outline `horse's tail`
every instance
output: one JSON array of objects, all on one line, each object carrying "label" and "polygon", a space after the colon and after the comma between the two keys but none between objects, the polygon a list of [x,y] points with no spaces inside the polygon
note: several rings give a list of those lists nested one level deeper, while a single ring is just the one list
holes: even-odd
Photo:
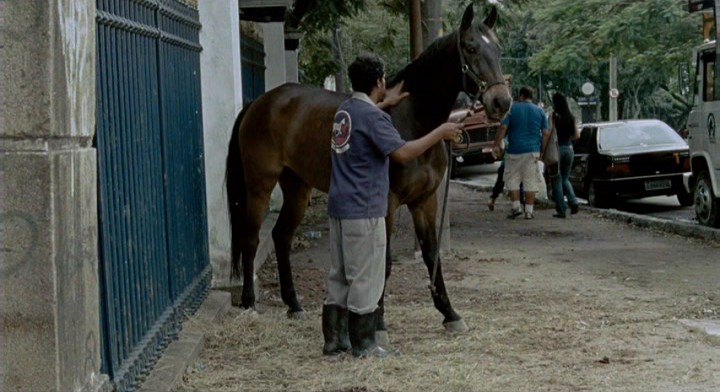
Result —
[{"label": "horse's tail", "polygon": [[244,217],[247,207],[247,196],[244,171],[239,145],[239,131],[242,120],[251,104],[250,102],[240,112],[234,124],[228,148],[228,154],[226,160],[226,176],[225,181],[227,195],[228,209],[230,217],[231,235],[231,277],[240,277],[239,263],[240,257],[241,222]]}]

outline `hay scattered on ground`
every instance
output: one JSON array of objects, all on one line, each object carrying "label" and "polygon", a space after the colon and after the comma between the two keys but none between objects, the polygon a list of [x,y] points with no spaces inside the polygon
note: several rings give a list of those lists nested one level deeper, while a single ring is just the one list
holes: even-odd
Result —
[{"label": "hay scattered on ground", "polygon": [[[440,314],[434,309],[427,288],[427,269],[413,258],[411,234],[399,236],[396,262],[388,288],[386,317],[393,346],[405,355],[382,360],[355,360],[346,357],[328,358],[321,355],[322,340],[320,319],[325,273],[322,257],[326,257],[324,238],[310,243],[311,248],[294,255],[295,284],[308,317],[299,321],[288,319],[278,293],[275,265],[267,265],[261,272],[263,294],[256,313],[233,308],[219,325],[208,326],[207,346],[196,363],[190,367],[178,391],[320,391],[324,392],[417,391],[580,391],[584,390],[641,391],[720,391],[720,362],[716,348],[700,334],[688,331],[676,321],[682,318],[712,318],[720,314],[720,290],[709,276],[718,276],[720,267],[703,258],[707,252],[718,252],[716,247],[679,249],[672,238],[662,240],[668,244],[636,242],[656,240],[649,234],[583,215],[570,220],[572,227],[564,226],[552,218],[539,216],[531,223],[506,221],[500,213],[483,215],[476,207],[471,213],[454,213],[454,251],[444,259],[443,269],[453,305],[471,327],[469,332],[455,336],[443,331]],[[477,194],[454,194],[455,206],[476,205]],[[323,221],[322,213],[316,213],[315,222]],[[399,233],[412,233],[405,225]],[[683,255],[682,263],[673,262]]]}]

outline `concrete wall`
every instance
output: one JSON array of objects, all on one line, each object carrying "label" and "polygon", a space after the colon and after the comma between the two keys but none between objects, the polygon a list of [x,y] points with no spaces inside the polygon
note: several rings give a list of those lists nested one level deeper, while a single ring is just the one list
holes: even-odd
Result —
[{"label": "concrete wall", "polygon": [[91,146],[95,123],[95,0],[28,1],[22,0],[5,0],[0,3],[2,63],[0,67],[0,231],[4,245],[0,253],[0,353],[0,390],[53,391],[98,390],[107,378],[100,375],[100,353],[96,176],[96,151]]},{"label": "concrete wall", "polygon": [[230,136],[235,119],[242,106],[241,66],[240,51],[240,30],[239,13],[237,0],[199,1],[200,22],[203,26],[200,32],[200,43],[203,47],[201,54],[201,67],[206,183],[210,258],[213,267],[214,285],[227,280],[230,272],[230,230],[225,189],[225,162]]}]

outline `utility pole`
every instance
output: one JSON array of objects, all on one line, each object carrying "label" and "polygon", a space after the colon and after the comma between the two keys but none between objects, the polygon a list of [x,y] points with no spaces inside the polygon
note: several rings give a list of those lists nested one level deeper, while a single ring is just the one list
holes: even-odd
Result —
[{"label": "utility pole", "polygon": [[[421,49],[427,48],[434,40],[441,36],[442,32],[442,0],[424,0],[422,3],[422,17],[421,21],[422,35]],[[442,225],[443,229],[441,235],[441,251],[448,255],[451,249],[450,236],[450,217],[449,211],[446,211]],[[436,218],[436,223],[439,228],[443,201],[445,193],[445,186],[449,179],[446,174],[436,192],[437,198],[438,214]],[[419,50],[417,53],[413,53],[413,58],[420,54]],[[420,0],[413,0],[414,3],[420,3]],[[419,249],[419,244],[416,244],[416,249]],[[448,165],[453,164],[448,161]]]},{"label": "utility pole", "polygon": [[423,48],[427,48],[433,41],[441,36],[443,32],[442,17],[442,0],[424,0],[422,3],[422,30]]},{"label": "utility pole", "polygon": [[421,10],[421,0],[411,0],[410,4],[410,34],[411,56],[412,59],[417,58],[423,50],[422,35]]},{"label": "utility pole", "polygon": [[334,29],[333,34],[333,46],[337,56],[338,60],[338,69],[336,70],[335,77],[336,91],[344,93],[346,91],[345,80],[345,76],[346,68],[342,48],[342,31],[339,26]]},{"label": "utility pole", "polygon": [[617,80],[617,58],[614,54],[610,57],[609,72],[609,121],[618,121],[617,97],[618,99]]}]

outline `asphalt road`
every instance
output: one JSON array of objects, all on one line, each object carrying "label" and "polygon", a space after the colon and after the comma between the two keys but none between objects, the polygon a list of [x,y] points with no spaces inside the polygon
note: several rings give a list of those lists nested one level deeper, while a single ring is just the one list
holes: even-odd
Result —
[{"label": "asphalt road", "polygon": [[[623,202],[615,206],[618,210],[665,219],[688,222],[696,222],[695,215],[693,207],[681,207],[675,196],[670,197],[666,196],[659,196],[635,200],[631,200]],[[455,180],[459,182],[485,186],[492,186],[495,182],[500,164],[497,162],[492,164],[488,164],[468,166],[463,166],[459,168]],[[580,202],[585,202],[582,198]]]}]

